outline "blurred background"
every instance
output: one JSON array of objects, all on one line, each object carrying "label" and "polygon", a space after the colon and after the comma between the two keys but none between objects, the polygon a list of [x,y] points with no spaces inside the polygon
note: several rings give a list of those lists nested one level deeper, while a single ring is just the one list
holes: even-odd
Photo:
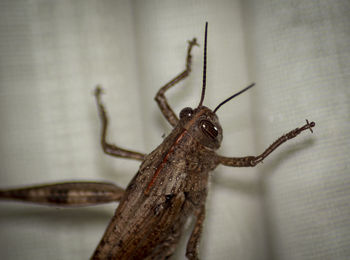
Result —
[{"label": "blurred background", "polygon": [[[306,119],[317,122],[313,134],[306,132],[281,147],[254,169],[219,167],[212,173],[205,224],[200,247],[200,259],[348,259],[350,255],[350,173],[349,169],[350,135],[349,83],[350,79],[350,1],[276,1],[223,1],[81,1],[1,0],[0,7],[0,188],[6,188],[32,184],[72,180],[109,180],[125,187],[137,171],[139,162],[113,158],[103,154],[99,144],[100,124],[93,95],[94,87],[100,83],[105,91],[104,99],[110,119],[109,141],[123,147],[147,153],[153,150],[171,130],[153,99],[159,88],[184,69],[187,41],[196,36],[201,46],[193,51],[193,68],[190,77],[167,93],[169,102],[177,114],[185,106],[196,106],[199,102],[202,82],[204,22],[209,21],[207,88],[204,104],[210,108],[254,81],[257,86],[222,107],[218,113],[224,132],[223,144],[218,153],[235,157],[259,154],[281,135],[304,124]],[[2,259],[88,259],[97,245],[117,204],[75,209],[59,209],[16,203],[0,202],[0,248]],[[189,223],[174,259],[184,259],[186,243],[192,227]]]}]

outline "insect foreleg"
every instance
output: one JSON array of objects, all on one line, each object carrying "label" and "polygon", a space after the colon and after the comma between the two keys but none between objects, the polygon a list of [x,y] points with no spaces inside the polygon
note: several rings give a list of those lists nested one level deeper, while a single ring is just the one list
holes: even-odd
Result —
[{"label": "insect foreleg", "polygon": [[314,122],[309,123],[307,119],[306,121],[307,123],[303,126],[301,128],[297,128],[280,137],[261,154],[257,156],[249,156],[237,158],[233,157],[229,157],[219,156],[217,158],[217,162],[224,165],[228,166],[239,167],[253,167],[264,160],[266,157],[278,147],[285,142],[295,137],[301,133],[303,131],[309,129],[312,133],[312,128],[313,126],[314,128],[315,124]]},{"label": "insect foreleg", "polygon": [[186,253],[186,257],[191,260],[195,260],[199,259],[198,256],[198,247],[203,227],[203,223],[205,218],[205,207],[203,204],[198,210],[196,216],[196,221],[195,225],[188,242],[187,244]]},{"label": "insect foreleg", "polygon": [[188,46],[186,61],[186,66],[185,70],[174,78],[160,89],[157,93],[155,97],[155,101],[157,102],[160,109],[163,114],[169,123],[173,126],[177,125],[178,119],[178,118],[169,105],[165,96],[165,91],[166,91],[171,87],[180,81],[188,76],[191,70],[191,58],[192,60],[191,51],[193,46],[198,44],[195,37],[191,40],[193,41],[189,41]]},{"label": "insect foreleg", "polygon": [[141,153],[127,150],[116,146],[107,142],[106,139],[108,123],[108,120],[106,112],[103,104],[102,103],[101,98],[102,88],[98,85],[95,90],[95,95],[98,108],[102,124],[101,144],[104,152],[109,155],[117,157],[121,157],[125,158],[134,159],[142,161],[146,155]]},{"label": "insect foreleg", "polygon": [[119,201],[124,194],[124,190],[114,184],[110,183],[82,182],[69,182],[65,183],[60,183],[26,187],[16,189],[0,190],[0,200],[14,200],[39,204],[43,204],[51,206],[72,207],[93,205]]}]

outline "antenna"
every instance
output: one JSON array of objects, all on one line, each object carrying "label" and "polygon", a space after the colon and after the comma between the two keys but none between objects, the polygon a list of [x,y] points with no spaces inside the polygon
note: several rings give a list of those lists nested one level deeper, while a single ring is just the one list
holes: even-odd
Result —
[{"label": "antenna", "polygon": [[203,73],[203,83],[201,97],[200,102],[198,106],[199,107],[201,107],[204,99],[206,86],[206,74],[207,56],[207,36],[208,26],[208,22],[206,22],[205,29],[204,46],[204,56]]},{"label": "antenna", "polygon": [[217,110],[223,105],[235,97],[241,94],[249,89],[255,85],[255,83],[252,83],[252,84],[240,91],[228,98],[219,104],[213,111],[215,114]]}]

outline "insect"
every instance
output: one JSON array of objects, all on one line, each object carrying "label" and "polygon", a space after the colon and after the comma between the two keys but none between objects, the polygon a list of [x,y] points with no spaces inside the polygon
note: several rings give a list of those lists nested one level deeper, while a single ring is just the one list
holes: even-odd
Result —
[{"label": "insect", "polygon": [[102,125],[101,144],[104,152],[108,155],[138,160],[142,162],[137,173],[125,189],[111,183],[95,182],[71,182],[59,183],[5,190],[0,190],[0,198],[56,206],[85,206],[118,201],[119,205],[91,259],[165,259],[170,257],[174,252],[182,232],[183,227],[188,217],[192,215],[195,217],[195,224],[187,244],[186,255],[187,259],[198,259],[198,246],[205,217],[205,203],[207,195],[209,172],[215,169],[219,164],[235,167],[253,167],[262,161],[281,144],[295,137],[305,130],[314,128],[315,124],[306,120],[306,124],[291,131],[279,138],[262,153],[257,156],[235,157],[226,157],[218,155],[215,151],[220,147],[224,135],[216,113],[223,104],[254,86],[252,84],[223,101],[213,110],[203,106],[206,86],[206,66],[207,32],[208,24],[206,23],[204,43],[203,88],[199,104],[195,109],[187,107],[181,110],[178,118],[169,105],[165,96],[165,92],[174,85],[188,76],[191,70],[191,50],[197,43],[196,38],[189,41],[188,46],[185,70],[160,89],[156,95],[155,99],[168,122],[174,127],[172,131],[156,149],[147,154],[126,150],[107,142],[108,118],[101,98],[102,88],[98,86],[95,91],[95,96]]}]

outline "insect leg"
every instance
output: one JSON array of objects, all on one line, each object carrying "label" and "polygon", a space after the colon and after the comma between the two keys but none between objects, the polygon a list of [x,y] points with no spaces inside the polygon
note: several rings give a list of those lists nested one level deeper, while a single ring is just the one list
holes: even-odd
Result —
[{"label": "insect leg", "polygon": [[231,157],[217,156],[217,162],[224,165],[228,166],[239,167],[253,167],[264,160],[266,157],[278,147],[282,144],[288,140],[293,138],[300,134],[303,131],[309,129],[312,133],[312,127],[314,127],[316,123],[312,122],[310,124],[308,120],[306,120],[306,124],[300,128],[297,128],[284,135],[279,138],[262,153],[260,155],[256,156],[249,156],[237,158]]},{"label": "insect leg", "polygon": [[145,259],[159,260],[162,259],[170,259],[171,257],[174,253],[178,243],[179,239],[181,235],[181,231],[179,228],[178,230],[174,230],[168,237],[165,241],[160,244],[154,252],[151,253],[153,254],[149,256]]},{"label": "insect leg", "polygon": [[14,200],[52,206],[71,207],[82,206],[86,206],[106,203],[119,201],[125,190],[111,183],[83,182],[68,182],[64,183],[49,184],[5,190],[0,190],[0,200]]},{"label": "insect leg", "polygon": [[101,144],[104,152],[109,155],[117,157],[129,158],[130,159],[143,160],[145,156],[145,154],[144,154],[137,152],[126,150],[114,145],[107,142],[106,140],[108,121],[107,115],[103,104],[102,103],[101,98],[102,88],[98,85],[95,90],[95,95],[98,108],[102,124]]},{"label": "insect leg", "polygon": [[189,240],[187,244],[186,253],[186,257],[191,260],[199,259],[198,256],[198,246],[203,227],[203,223],[205,218],[205,205],[202,205],[198,210],[196,216],[196,221],[195,226],[192,232]]},{"label": "insect leg", "polygon": [[180,230],[177,230],[175,233],[171,234],[167,240],[163,243],[163,249],[165,253],[164,252],[165,259],[169,259],[174,253],[179,240],[181,234]]},{"label": "insect leg", "polygon": [[188,76],[191,70],[191,58],[192,60],[191,51],[193,46],[195,45],[199,46],[196,40],[196,38],[193,38],[192,41],[189,41],[187,52],[186,62],[186,66],[185,70],[174,78],[160,89],[157,93],[155,97],[155,101],[157,102],[160,109],[163,114],[169,123],[173,126],[177,125],[178,119],[178,118],[169,105],[165,96],[165,91],[166,91],[171,87]]}]

